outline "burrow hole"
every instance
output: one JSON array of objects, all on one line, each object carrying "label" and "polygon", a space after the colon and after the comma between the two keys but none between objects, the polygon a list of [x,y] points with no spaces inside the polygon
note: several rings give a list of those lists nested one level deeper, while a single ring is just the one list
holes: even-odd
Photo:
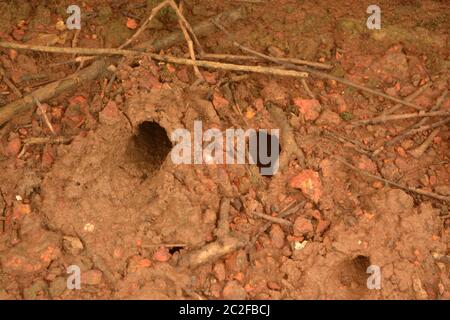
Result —
[{"label": "burrow hole", "polygon": [[139,125],[137,133],[132,137],[127,151],[127,155],[132,163],[143,179],[147,178],[159,170],[172,148],[172,144],[168,136],[167,131],[156,122],[152,121],[145,121]]},{"label": "burrow hole", "polygon": [[362,293],[367,290],[367,279],[371,275],[367,273],[367,268],[371,265],[370,258],[363,255],[359,255],[354,258],[345,261],[341,264],[339,272],[339,279],[340,283],[346,287],[351,291],[353,291],[356,293]]}]

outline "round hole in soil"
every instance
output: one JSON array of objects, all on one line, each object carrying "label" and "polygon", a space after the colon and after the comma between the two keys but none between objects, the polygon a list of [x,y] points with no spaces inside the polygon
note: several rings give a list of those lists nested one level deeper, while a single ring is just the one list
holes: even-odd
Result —
[{"label": "round hole in soil", "polygon": [[345,286],[350,288],[362,290],[366,289],[366,282],[369,275],[367,273],[367,268],[371,265],[369,257],[361,255],[359,255],[354,258],[346,261],[341,265],[341,271],[339,277],[340,282]]},{"label": "round hole in soil", "polygon": [[155,171],[159,170],[172,148],[172,144],[167,134],[167,131],[156,122],[152,121],[145,121],[139,125],[137,133],[131,140],[127,152],[127,156],[129,159],[130,163],[134,164],[141,173],[142,178],[144,179],[152,175]]}]

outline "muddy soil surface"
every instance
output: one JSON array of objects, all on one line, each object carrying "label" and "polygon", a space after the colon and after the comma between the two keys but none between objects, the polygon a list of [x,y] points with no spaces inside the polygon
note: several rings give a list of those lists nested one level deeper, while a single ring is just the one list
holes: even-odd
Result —
[{"label": "muddy soil surface", "polygon": [[[403,138],[395,144],[380,148],[419,120],[414,118],[353,127],[352,121],[376,117],[396,103],[330,80],[309,76],[305,84],[297,78],[200,69],[205,81],[199,83],[191,67],[152,61],[146,57],[117,59],[115,73],[64,93],[41,106],[60,142],[29,143],[35,138],[47,138],[53,135],[39,108],[20,114],[0,128],[0,299],[413,299],[450,299],[449,258],[449,202],[413,192],[413,188],[450,198],[450,128],[448,124]],[[445,1],[377,1],[382,10],[382,29],[367,30],[365,2],[345,0],[330,2],[279,0],[257,2],[184,0],[184,14],[192,25],[238,6],[245,8],[245,17],[227,28],[241,44],[277,57],[290,57],[332,65],[326,72],[403,99],[425,86],[413,103],[428,111],[441,99],[440,110],[450,110],[450,99],[443,95],[449,87],[449,4]],[[0,1],[0,40],[31,44],[99,48],[114,48],[128,40],[159,1],[112,1],[88,0],[83,2],[81,32],[64,28],[68,1]],[[201,120],[204,129],[280,129],[279,115],[286,121],[280,133],[282,164],[275,176],[260,176],[258,164],[174,164],[170,155],[176,143],[169,138],[180,128],[194,133],[194,122]],[[0,64],[4,81],[0,82],[0,105],[5,105],[49,82],[69,76],[80,67],[74,56],[0,49]],[[161,11],[137,41],[162,38],[179,29],[176,16],[170,9]],[[199,39],[206,53],[244,54],[219,30]],[[230,245],[219,233],[223,200],[230,204],[227,213],[230,234],[240,245]],[[67,267],[75,265],[81,269],[81,290],[67,289]],[[368,267],[380,267],[381,290],[367,287]],[[160,53],[187,57],[187,46],[180,44]],[[305,157],[285,155],[291,144],[297,145]],[[201,263],[185,262],[199,251],[209,258]],[[281,223],[268,222],[267,217],[279,217],[294,207]],[[429,139],[431,143],[419,157],[414,150]],[[210,253],[211,243],[218,243],[224,254]],[[405,105],[394,113],[399,114],[416,111]],[[358,170],[383,178],[385,182],[360,174]],[[442,120],[431,118],[427,124]]]}]

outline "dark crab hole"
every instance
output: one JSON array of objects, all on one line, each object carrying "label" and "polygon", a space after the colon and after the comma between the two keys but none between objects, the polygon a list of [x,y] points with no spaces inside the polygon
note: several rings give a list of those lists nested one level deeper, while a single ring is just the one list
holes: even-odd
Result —
[{"label": "dark crab hole", "polygon": [[347,260],[341,265],[340,279],[339,279],[342,284],[348,287],[357,286],[361,290],[366,288],[366,282],[369,275],[367,273],[367,268],[371,265],[370,258],[363,255],[359,255],[354,258]]},{"label": "dark crab hole", "polygon": [[127,151],[127,155],[132,163],[142,172],[142,177],[146,178],[159,169],[172,149],[172,144],[168,136],[167,131],[156,122],[152,121],[145,121],[139,125],[136,135],[132,137]]}]

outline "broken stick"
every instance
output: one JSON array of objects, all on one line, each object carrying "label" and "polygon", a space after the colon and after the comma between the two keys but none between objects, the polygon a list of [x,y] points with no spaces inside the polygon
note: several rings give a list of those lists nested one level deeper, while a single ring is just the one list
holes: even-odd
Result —
[{"label": "broken stick", "polygon": [[216,260],[245,246],[245,242],[237,237],[232,235],[231,234],[229,228],[229,220],[230,200],[225,197],[221,199],[219,214],[218,224],[216,232],[217,239],[213,242],[209,243],[198,249],[182,255],[177,265],[183,268],[188,268],[192,269],[206,263],[216,261]]},{"label": "broken stick", "polygon": [[252,49],[245,46],[234,40],[234,38],[222,25],[218,23],[218,19],[214,20],[215,25],[225,33],[232,41],[233,45],[244,51],[267,60],[284,66],[291,69],[306,72],[312,75],[317,77],[336,81],[348,86],[370,93],[401,104],[409,106],[417,110],[422,110],[421,108],[414,104],[410,102],[391,96],[380,91],[363,86],[343,78],[334,76],[326,73],[303,66],[298,66],[291,63],[284,62],[277,58],[269,55],[264,54]]},{"label": "broken stick", "polygon": [[376,180],[380,181],[384,183],[404,190],[410,192],[429,197],[450,203],[450,197],[427,191],[420,189],[405,186],[395,182],[383,178],[372,174],[368,172],[358,168],[342,158],[334,155],[327,151],[324,151],[324,153],[330,156],[351,169],[363,175]]},{"label": "broken stick", "polygon": [[[103,58],[94,62],[89,66],[81,70],[71,77],[61,80],[56,81],[36,90],[30,95],[10,103],[0,108],[0,126],[3,125],[17,114],[29,110],[35,106],[32,95],[38,98],[40,102],[45,102],[68,90],[74,89],[87,81],[96,79],[105,73],[108,65]],[[152,48],[156,51],[162,50],[182,42],[184,39],[182,32],[175,32],[165,37],[157,40],[152,40],[144,42],[136,47],[137,50],[141,49]],[[240,7],[220,14],[216,17],[227,23],[232,23],[243,18],[246,13],[244,8]],[[216,26],[213,24],[211,19],[207,19],[192,29],[199,36],[204,36],[216,30]]]},{"label": "broken stick", "polygon": [[196,60],[176,57],[172,56],[141,52],[132,50],[118,49],[105,49],[83,48],[57,47],[24,45],[6,42],[0,42],[0,47],[22,49],[43,52],[70,54],[74,53],[94,55],[123,55],[127,56],[132,55],[146,55],[155,60],[168,63],[185,65],[196,66],[207,68],[235,71],[259,73],[281,76],[286,76],[302,78],[308,77],[307,73],[294,70],[289,70],[271,67],[246,65],[240,65],[202,60]]}]

